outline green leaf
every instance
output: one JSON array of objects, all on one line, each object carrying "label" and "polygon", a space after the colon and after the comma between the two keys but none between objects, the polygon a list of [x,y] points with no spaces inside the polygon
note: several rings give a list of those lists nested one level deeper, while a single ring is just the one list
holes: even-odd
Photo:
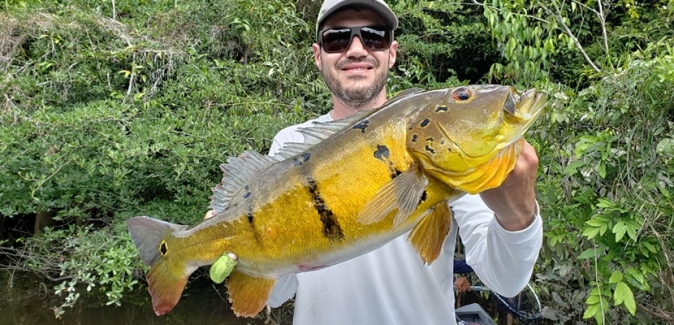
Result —
[{"label": "green leaf", "polygon": [[645,283],[645,279],[644,275],[634,268],[627,268],[626,271],[627,273],[640,283]]},{"label": "green leaf", "polygon": [[620,241],[627,231],[628,230],[628,226],[623,221],[619,221],[613,228],[612,231],[615,235],[615,241],[618,242]]},{"label": "green leaf", "polygon": [[595,250],[593,249],[588,249],[584,251],[576,258],[581,260],[583,259],[586,259],[591,258],[595,256]]},{"label": "green leaf", "polygon": [[614,297],[615,305],[617,306],[623,303],[630,314],[634,316],[636,311],[636,306],[632,290],[629,287],[625,282],[619,282],[616,284],[616,288],[614,292]]},{"label": "green leaf", "polygon": [[599,304],[600,300],[600,296],[598,295],[590,295],[586,300],[586,304],[590,305],[594,305]]},{"label": "green leaf", "polygon": [[613,206],[614,205],[613,202],[607,199],[603,198],[599,198],[598,200],[599,202],[595,205],[599,208],[609,208]]},{"label": "green leaf", "polygon": [[616,270],[616,271],[613,272],[609,280],[609,283],[617,283],[622,281],[623,277],[623,276],[622,272]]},{"label": "green leaf", "polygon": [[598,165],[598,172],[601,178],[604,179],[606,176],[606,166],[604,162],[602,161],[600,161]]},{"label": "green leaf", "polygon": [[643,244],[649,251],[653,253],[657,253],[657,250],[655,246],[647,242],[642,242],[642,246]]},{"label": "green leaf", "polygon": [[598,310],[598,304],[592,304],[594,305],[589,305],[587,309],[585,311],[583,315],[583,319],[586,319],[594,317]]},{"label": "green leaf", "polygon": [[568,165],[566,167],[563,172],[563,174],[568,175],[570,176],[575,174],[577,171],[577,169],[581,167],[585,164],[583,160],[578,160],[574,161]]},{"label": "green leaf", "polygon": [[599,232],[601,228],[597,227],[590,227],[592,228],[588,228],[584,229],[582,235],[590,239],[594,238]]},{"label": "green leaf", "polygon": [[638,223],[630,220],[626,223],[627,231],[628,234],[631,239],[635,240],[636,238],[636,233],[639,229],[642,226]]},{"label": "green leaf", "polygon": [[608,219],[607,218],[600,215],[596,215],[586,222],[586,224],[587,224],[594,227],[599,227],[607,225],[608,221]]}]

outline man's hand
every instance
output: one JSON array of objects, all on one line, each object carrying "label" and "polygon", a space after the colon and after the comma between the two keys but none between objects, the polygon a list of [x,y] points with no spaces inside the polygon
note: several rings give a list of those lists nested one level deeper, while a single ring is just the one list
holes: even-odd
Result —
[{"label": "man's hand", "polygon": [[515,231],[525,229],[533,222],[536,213],[535,192],[535,188],[538,164],[538,158],[534,148],[528,142],[524,141],[522,150],[514,168],[504,181],[500,187],[484,191],[480,195],[482,199],[489,208],[494,211],[497,219],[504,229],[511,231]]},{"label": "man's hand", "polygon": [[464,277],[457,277],[454,282],[454,286],[457,288],[457,292],[460,293],[468,291],[470,291],[470,282]]},{"label": "man's hand", "polygon": [[205,215],[204,219],[207,219],[212,217],[216,215],[215,214],[214,210],[209,210]]}]

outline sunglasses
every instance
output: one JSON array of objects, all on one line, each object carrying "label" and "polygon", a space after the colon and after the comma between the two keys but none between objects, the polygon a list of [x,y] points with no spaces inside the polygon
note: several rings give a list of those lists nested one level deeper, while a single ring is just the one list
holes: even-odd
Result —
[{"label": "sunglasses", "polygon": [[318,35],[318,42],[325,52],[330,53],[338,53],[347,50],[350,46],[354,36],[359,36],[361,42],[366,49],[376,51],[389,49],[393,39],[393,34],[390,28],[383,26],[362,26],[360,27],[334,27],[321,30]]}]

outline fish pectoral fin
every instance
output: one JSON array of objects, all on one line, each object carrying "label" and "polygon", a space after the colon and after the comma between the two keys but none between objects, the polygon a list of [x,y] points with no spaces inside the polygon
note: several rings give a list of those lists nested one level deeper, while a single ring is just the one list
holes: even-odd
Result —
[{"label": "fish pectoral fin", "polygon": [[433,207],[431,211],[424,217],[420,221],[413,229],[408,236],[408,240],[421,257],[425,264],[431,264],[439,255],[444,244],[446,238],[451,228],[451,212],[447,203],[443,201]]},{"label": "fish pectoral fin", "polygon": [[247,275],[236,270],[234,270],[230,275],[226,283],[227,290],[229,297],[229,301],[232,305],[232,309],[238,317],[253,317],[259,313],[264,307],[268,299],[275,284],[276,280],[267,278],[258,278]]},{"label": "fish pectoral fin", "polygon": [[498,187],[502,184],[507,176],[513,169],[517,161],[524,139],[520,140],[505,148],[500,154],[476,169],[473,174],[477,176],[470,179],[460,179],[463,182],[451,185],[470,194],[477,194],[486,190]]},{"label": "fish pectoral fin", "polygon": [[428,183],[421,173],[417,165],[412,165],[409,169],[403,172],[394,178],[377,191],[373,197],[364,206],[360,212],[357,220],[362,224],[370,224],[378,222],[382,220],[397,208],[398,211],[394,219],[394,227],[396,227],[408,218],[416,209]]}]

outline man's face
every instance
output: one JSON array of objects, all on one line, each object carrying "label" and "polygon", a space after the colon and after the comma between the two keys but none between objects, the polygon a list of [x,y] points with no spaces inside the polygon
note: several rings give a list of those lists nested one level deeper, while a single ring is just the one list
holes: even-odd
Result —
[{"label": "man's face", "polygon": [[[389,69],[394,65],[398,43],[393,40],[389,49],[376,51],[365,48],[360,38],[355,36],[347,50],[337,53],[326,53],[316,42],[312,46],[317,67],[321,70],[327,85],[336,98],[345,104],[356,108],[369,109],[373,102],[382,91],[385,85]],[[385,22],[381,17],[371,10],[346,10],[335,13],[326,19],[322,28],[366,26],[379,25],[386,26]]]}]

